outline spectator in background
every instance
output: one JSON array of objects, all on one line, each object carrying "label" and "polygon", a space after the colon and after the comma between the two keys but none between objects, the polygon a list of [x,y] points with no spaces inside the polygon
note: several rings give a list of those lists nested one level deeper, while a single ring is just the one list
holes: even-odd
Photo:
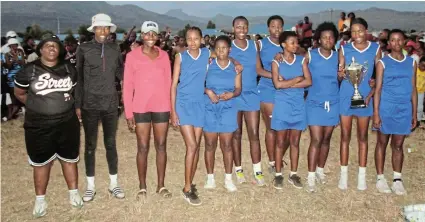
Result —
[{"label": "spectator in background", "polygon": [[108,37],[108,42],[112,43],[116,43],[116,39],[117,39],[116,33],[110,33],[110,35]]},{"label": "spectator in background", "polygon": [[303,30],[302,25],[303,27],[303,21],[301,20],[300,19],[295,27],[295,31],[298,37],[298,38],[300,42],[303,38]]},{"label": "spectator in background", "polygon": [[309,21],[309,17],[307,16],[305,16],[304,19],[304,24],[302,25],[303,35],[303,39],[307,41],[310,41],[310,46],[311,44],[311,43],[313,35],[313,31],[312,29],[313,23]]},{"label": "spectator in background", "polygon": [[209,49],[210,49],[210,36],[209,35],[205,35],[203,41],[204,39],[204,43],[202,45],[201,43],[201,48],[205,47]]},{"label": "spectator in background", "polygon": [[15,85],[14,82],[15,76],[22,68],[25,63],[25,54],[23,49],[19,48],[19,41],[15,38],[9,38],[7,45],[10,47],[9,51],[5,55],[5,67],[8,69],[7,80],[10,89],[11,103],[8,107],[8,119],[12,119],[17,112],[21,104],[14,95],[14,89]]},{"label": "spectator in background", "polygon": [[263,38],[260,34],[256,34],[255,37],[255,41],[257,41],[263,39]]},{"label": "spectator in background", "polygon": [[[6,34],[6,41],[9,41],[7,40],[14,38],[12,39],[17,39],[18,36],[17,35],[15,31],[8,31]],[[1,47],[1,51],[4,55],[5,54],[10,51],[10,49],[7,43]],[[22,50],[24,49],[22,47],[18,40],[18,48]]]},{"label": "spectator in background", "polygon": [[348,17],[349,18],[345,19],[344,24],[344,30],[342,31],[346,32],[344,31],[349,31],[350,29],[352,20],[355,18],[355,14],[352,12],[351,11],[348,15]]},{"label": "spectator in background", "polygon": [[69,37],[65,38],[64,45],[66,50],[65,61],[69,62],[69,64],[74,65],[72,66],[76,67],[76,52],[78,45],[77,40],[72,36],[67,36]]},{"label": "spectator in background", "polygon": [[346,19],[346,14],[345,12],[341,12],[339,21],[338,22],[338,28],[339,32],[343,32],[345,27],[344,24],[344,23]]},{"label": "spectator in background", "polygon": [[25,42],[23,46],[23,50],[24,50],[26,56],[27,56],[35,52],[35,48],[36,46],[34,40],[32,36],[29,36],[25,38]]}]

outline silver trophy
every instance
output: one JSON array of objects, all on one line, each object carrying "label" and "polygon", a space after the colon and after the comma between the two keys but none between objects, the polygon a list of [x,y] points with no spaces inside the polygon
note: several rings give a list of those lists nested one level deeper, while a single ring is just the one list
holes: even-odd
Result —
[{"label": "silver trophy", "polygon": [[356,62],[355,61],[354,57],[352,57],[352,61],[345,69],[345,79],[346,79],[353,85],[354,89],[354,94],[351,99],[351,105],[350,107],[354,109],[359,108],[363,108],[367,107],[362,95],[360,93],[358,89],[360,84],[361,84],[364,79],[365,74],[366,75],[368,69],[368,65],[366,61],[364,65],[362,65]]}]

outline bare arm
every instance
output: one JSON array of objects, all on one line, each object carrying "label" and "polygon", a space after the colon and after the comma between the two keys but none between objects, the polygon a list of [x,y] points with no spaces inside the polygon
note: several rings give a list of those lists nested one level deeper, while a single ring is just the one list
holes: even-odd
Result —
[{"label": "bare arm", "polygon": [[[263,68],[262,63],[260,56],[260,50],[257,51],[256,62],[256,69],[257,75],[261,76],[262,77],[269,78],[271,79],[272,77],[272,73],[268,71]],[[258,43],[259,42],[255,42],[256,46],[257,44],[257,49],[261,48],[260,47]]]},{"label": "bare arm", "polygon": [[343,54],[343,47],[342,45],[338,51],[338,58],[339,62],[338,67],[338,80],[341,81],[344,79],[345,71],[345,56]]},{"label": "bare arm", "polygon": [[415,61],[413,67],[412,85],[412,93],[411,97],[412,103],[412,130],[415,126],[416,128],[417,120],[417,110],[418,98],[416,84],[416,79],[417,65]]},{"label": "bare arm", "polygon": [[378,62],[376,66],[376,78],[374,98],[373,104],[374,106],[374,116],[379,116],[379,109],[381,96],[383,80],[384,71],[384,67],[382,63],[380,62]]},{"label": "bare arm", "polygon": [[[367,100],[368,100],[372,97],[374,96],[376,89],[376,83],[374,84],[370,84],[371,90],[367,96]],[[375,59],[374,61],[376,67],[379,62],[380,64],[379,60],[381,60],[382,56],[381,49],[378,49],[377,56],[376,54]],[[372,80],[371,78],[371,81],[376,81],[376,80]],[[375,78],[376,79],[376,75]],[[376,70],[375,71],[376,73]]]},{"label": "bare arm", "polygon": [[235,79],[235,89],[233,93],[233,97],[236,97],[240,95],[241,94],[242,84],[242,77],[241,73],[237,73]]},{"label": "bare arm", "polygon": [[19,88],[20,87],[14,87],[14,94],[18,100],[24,104],[26,104],[27,98],[27,90]]},{"label": "bare arm", "polygon": [[279,67],[277,61],[274,60],[272,63],[272,80],[275,87],[277,89],[289,88],[299,82],[302,81],[302,77],[297,77],[293,79],[289,80],[284,80],[282,77],[282,80],[279,80],[279,75],[280,77],[279,71]]},{"label": "bare arm", "polygon": [[175,59],[173,72],[171,88],[171,109],[172,113],[175,113],[176,111],[176,101],[177,87],[180,75],[181,67],[181,56],[178,55],[180,54],[176,54]]}]

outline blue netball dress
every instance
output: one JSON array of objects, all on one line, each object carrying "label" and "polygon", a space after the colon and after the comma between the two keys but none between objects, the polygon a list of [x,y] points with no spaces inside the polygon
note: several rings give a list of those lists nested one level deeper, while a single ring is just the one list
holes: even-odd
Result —
[{"label": "blue netball dress", "polygon": [[[259,48],[260,53],[260,57],[263,65],[263,68],[267,71],[271,72],[271,65],[273,60],[277,53],[282,52],[282,48],[279,45],[272,42],[268,36],[267,38],[260,40],[260,45],[259,43],[260,49]],[[266,103],[274,103],[274,95],[276,90],[273,84],[272,79],[261,77],[258,86],[258,92],[260,96],[260,101]]]},{"label": "blue netball dress", "polygon": [[245,49],[240,48],[232,41],[232,49],[229,56],[241,63],[244,68],[242,75],[242,90],[241,95],[235,98],[236,107],[240,111],[256,111],[260,110],[260,100],[257,89],[257,79],[256,64],[257,50],[255,42],[251,40],[247,40],[247,45]]},{"label": "blue netball dress", "polygon": [[[271,124],[271,128],[276,131],[292,129],[299,130],[304,130],[307,125],[304,97],[304,88],[287,88],[285,89],[280,89],[276,90],[275,97],[274,106],[272,114]],[[304,61],[304,57],[295,54],[294,61],[291,63],[287,63],[287,61],[283,61],[282,63],[278,63],[279,69],[279,74],[286,80],[290,80],[299,76],[303,76],[302,65]]]},{"label": "blue netball dress", "polygon": [[204,127],[204,113],[205,109],[204,96],[204,89],[207,70],[210,55],[210,51],[206,48],[201,48],[197,58],[193,58],[187,50],[179,54],[181,57],[181,68],[180,81],[177,87],[176,104],[176,111],[181,125],[191,125],[195,127]]},{"label": "blue netball dress", "polygon": [[[205,105],[205,123],[204,130],[205,132],[226,133],[231,133],[235,131],[238,127],[237,122],[237,112],[238,112],[235,101],[235,97],[227,101],[220,100],[218,103],[214,104],[206,94],[204,95]],[[235,66],[229,61],[228,66],[221,68],[215,59],[209,67],[207,76],[206,81],[206,88],[212,90],[217,96],[225,92],[233,92],[235,88],[235,76],[236,78]]]},{"label": "blue netball dress", "polygon": [[[375,58],[377,54],[379,49],[379,44],[372,42],[368,42],[369,46],[362,51],[355,48],[354,43],[348,44],[341,46],[341,49],[345,58],[345,62],[347,67],[352,61],[353,56],[356,63],[367,66],[368,69],[366,73],[362,82],[359,87],[359,91],[365,100],[371,90],[369,83],[373,73],[375,64]],[[345,78],[341,83],[340,90],[340,114],[343,116],[350,116],[369,117],[373,115],[373,99],[370,100],[368,107],[364,108],[351,109],[351,99],[354,93],[354,87]]]},{"label": "blue netball dress", "polygon": [[381,120],[381,126],[380,130],[382,134],[409,135],[411,131],[412,113],[412,105],[411,100],[413,71],[414,59],[406,55],[403,60],[399,61],[388,55],[381,59],[380,61],[384,67],[384,71],[380,104],[379,108],[379,112]]},{"label": "blue netball dress", "polygon": [[323,56],[318,48],[309,51],[309,67],[312,78],[312,85],[308,88],[309,92],[306,101],[306,109],[308,125],[315,126],[336,126],[339,122],[339,87],[337,75],[338,69],[338,53],[331,50],[331,55],[328,57]]}]

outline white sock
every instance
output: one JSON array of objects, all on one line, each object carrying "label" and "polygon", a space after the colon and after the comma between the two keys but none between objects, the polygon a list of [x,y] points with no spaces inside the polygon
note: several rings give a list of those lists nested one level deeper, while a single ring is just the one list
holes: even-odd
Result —
[{"label": "white sock", "polygon": [[315,174],[317,173],[313,172],[308,172],[308,178],[315,178]]},{"label": "white sock", "polygon": [[348,166],[341,166],[341,173],[347,173],[348,171]]},{"label": "white sock", "polygon": [[261,162],[255,164],[253,164],[253,167],[254,175],[258,172],[262,172],[261,166]]},{"label": "white sock", "polygon": [[240,166],[235,166],[235,172],[240,171],[242,171],[242,167]]},{"label": "white sock", "polygon": [[381,175],[377,175],[377,180],[380,180],[385,179],[384,174],[379,174]]},{"label": "white sock", "polygon": [[269,166],[275,166],[275,161],[270,161],[269,164]]},{"label": "white sock", "polygon": [[359,175],[365,175],[366,173],[366,167],[359,167]]},{"label": "white sock", "polygon": [[394,171],[393,174],[393,178],[396,179],[401,179],[402,175],[401,173],[397,172]]},{"label": "white sock", "polygon": [[109,175],[110,179],[110,189],[112,189],[118,186],[117,178],[117,174],[113,175]]},{"label": "white sock", "polygon": [[71,194],[78,193],[78,189],[72,189],[74,190],[69,190],[69,194]]},{"label": "white sock", "polygon": [[278,176],[282,176],[282,173],[280,172],[278,173],[277,171],[275,174],[276,178]]},{"label": "white sock", "polygon": [[87,189],[89,190],[93,190],[94,192],[95,188],[95,178],[94,176],[92,177],[87,177]]},{"label": "white sock", "polygon": [[232,181],[232,174],[225,174],[225,181]]},{"label": "white sock", "polygon": [[324,168],[317,167],[316,169],[316,173],[320,174],[324,174]]},{"label": "white sock", "polygon": [[207,174],[207,178],[209,181],[214,180],[214,174]]},{"label": "white sock", "polygon": [[296,174],[297,174],[297,172],[293,172],[291,170],[290,174],[290,177]]},{"label": "white sock", "polygon": [[36,200],[40,201],[41,200],[45,200],[45,195],[36,195]]}]

